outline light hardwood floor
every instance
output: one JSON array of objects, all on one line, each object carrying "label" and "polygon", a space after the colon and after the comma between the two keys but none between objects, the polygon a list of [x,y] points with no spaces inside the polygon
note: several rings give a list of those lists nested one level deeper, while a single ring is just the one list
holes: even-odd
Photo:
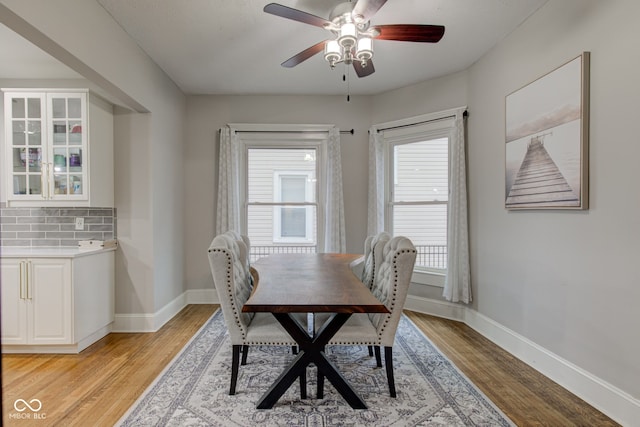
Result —
[{"label": "light hardwood floor", "polygon": [[[4,426],[111,426],[120,418],[216,309],[217,305],[189,305],[158,332],[145,334],[111,334],[77,355],[2,355],[2,405]],[[507,415],[519,426],[616,426],[617,424],[584,402],[502,350],[464,324],[413,312],[405,312],[441,350]],[[17,413],[13,406],[16,399],[38,399],[43,403],[40,413],[45,419],[15,419],[10,416]]]}]

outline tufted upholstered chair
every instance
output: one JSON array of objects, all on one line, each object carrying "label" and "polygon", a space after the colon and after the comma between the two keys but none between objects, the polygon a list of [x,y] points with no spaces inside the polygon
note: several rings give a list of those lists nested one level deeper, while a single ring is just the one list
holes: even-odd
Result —
[{"label": "tufted upholstered chair", "polygon": [[[373,245],[373,256],[380,262],[376,262],[371,291],[389,310],[389,314],[374,313],[368,314],[354,314],[349,319],[330,341],[328,345],[364,345],[377,347],[383,346],[385,350],[385,364],[390,396],[396,397],[393,369],[392,348],[394,343],[396,331],[401,317],[413,271],[417,252],[413,244],[407,237],[397,236],[389,240],[381,239]],[[323,378],[319,374],[318,381],[318,398],[322,397]]]},{"label": "tufted upholstered chair", "polygon": [[[227,232],[214,238],[208,250],[208,256],[215,286],[232,345],[232,369],[229,395],[235,394],[241,351],[243,349],[243,364],[246,364],[246,355],[250,345],[269,345],[296,346],[296,342],[290,336],[271,313],[243,313],[242,308],[252,292],[254,282],[258,277],[255,271],[250,268],[248,261],[248,249],[245,243],[248,239],[237,239],[238,235],[233,232]],[[300,382],[302,399],[306,397],[306,378],[301,375]]]},{"label": "tufted upholstered chair", "polygon": [[[391,235],[386,232],[382,232],[373,236],[368,236],[365,241],[364,247],[363,266],[361,277],[362,282],[370,289],[372,288],[376,262],[373,249],[380,242],[385,242],[391,240]],[[381,252],[380,250],[378,253],[378,264],[380,262]]]},{"label": "tufted upholstered chair", "polygon": [[[375,266],[381,262],[381,249],[377,254],[377,260],[374,254],[373,248],[380,242],[384,242],[385,243],[391,239],[391,235],[386,232],[382,232],[377,235],[369,236],[365,239],[364,250],[364,254],[362,258],[362,270],[358,276],[361,277],[361,281],[370,289],[372,288],[375,271]],[[375,346],[375,354],[378,368],[382,366],[381,361],[380,346]],[[374,346],[368,346],[369,356],[373,356]],[[356,270],[354,273],[358,275]]]}]

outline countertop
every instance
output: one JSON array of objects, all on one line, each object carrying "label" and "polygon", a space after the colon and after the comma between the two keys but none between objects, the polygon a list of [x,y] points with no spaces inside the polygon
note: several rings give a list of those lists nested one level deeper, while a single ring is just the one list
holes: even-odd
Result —
[{"label": "countertop", "polygon": [[0,258],[75,258],[84,256],[88,256],[111,251],[115,251],[115,247],[106,248],[99,247],[96,249],[80,249],[77,247],[0,247]]}]

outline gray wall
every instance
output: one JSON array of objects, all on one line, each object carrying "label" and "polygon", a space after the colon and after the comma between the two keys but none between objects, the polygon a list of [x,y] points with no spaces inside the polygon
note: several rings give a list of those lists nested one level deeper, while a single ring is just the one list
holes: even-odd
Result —
[{"label": "gray wall", "polygon": [[116,258],[116,314],[154,314],[184,293],[183,249],[183,185],[184,168],[182,144],[186,106],[186,98],[166,75],[136,44],[96,1],[58,0],[54,2],[46,0],[1,0],[0,5],[0,21],[61,61],[105,92],[120,106],[114,118],[115,206],[118,212],[118,230],[119,248]]},{"label": "gray wall", "polygon": [[[640,275],[636,265],[640,259],[640,204],[637,161],[640,156],[637,127],[640,57],[638,53],[640,3],[635,0],[608,1],[586,0],[551,1],[469,70],[469,178],[472,281],[474,296],[473,309],[638,399],[640,395],[640,312],[637,307],[640,296]],[[504,206],[504,145],[505,96],[584,52],[591,51],[590,206],[589,211],[505,211]]]}]

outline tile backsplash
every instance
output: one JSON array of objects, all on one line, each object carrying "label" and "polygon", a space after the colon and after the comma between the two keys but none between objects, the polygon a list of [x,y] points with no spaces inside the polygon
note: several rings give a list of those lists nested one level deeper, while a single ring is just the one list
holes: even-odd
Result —
[{"label": "tile backsplash", "polygon": [[[38,247],[47,246],[77,246],[79,240],[108,240],[116,238],[116,209],[99,207],[73,208],[10,208],[2,206],[0,210],[0,241],[2,246]],[[83,230],[76,230],[75,223],[75,218],[84,218],[84,225]]]}]

